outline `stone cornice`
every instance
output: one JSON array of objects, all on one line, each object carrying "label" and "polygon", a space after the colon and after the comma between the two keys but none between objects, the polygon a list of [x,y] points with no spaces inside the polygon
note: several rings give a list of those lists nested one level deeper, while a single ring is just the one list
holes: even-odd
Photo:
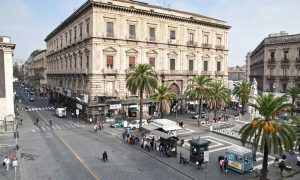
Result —
[{"label": "stone cornice", "polygon": [[7,43],[0,43],[0,49],[3,49],[5,51],[6,50],[7,51],[15,49],[16,44],[15,46],[15,44]]}]

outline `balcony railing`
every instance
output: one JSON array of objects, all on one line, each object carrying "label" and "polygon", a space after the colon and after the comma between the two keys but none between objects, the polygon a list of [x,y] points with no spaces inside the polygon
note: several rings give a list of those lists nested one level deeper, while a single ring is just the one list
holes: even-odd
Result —
[{"label": "balcony railing", "polygon": [[216,45],[215,48],[216,49],[224,50],[225,48],[225,46],[220,45]]},{"label": "balcony railing", "polygon": [[294,79],[296,81],[300,81],[300,74],[299,76],[295,76]]},{"label": "balcony railing", "polygon": [[147,40],[154,42],[156,41],[156,37],[149,37],[149,39]]},{"label": "balcony railing", "polygon": [[204,75],[211,75],[213,73],[210,71],[202,71],[201,73]]},{"label": "balcony railing", "polygon": [[108,68],[110,69],[104,69],[102,70],[103,74],[109,75],[107,74],[113,75],[114,74],[118,74],[118,70],[116,69],[112,69]]},{"label": "balcony railing", "polygon": [[114,33],[110,32],[107,32],[106,35],[107,38],[114,38]]},{"label": "balcony railing", "polygon": [[212,48],[212,45],[210,44],[203,43],[202,46],[202,48],[208,48],[206,49]]},{"label": "balcony railing", "polygon": [[272,75],[270,75],[266,78],[269,80],[275,80],[276,78],[276,76]]},{"label": "balcony railing", "polygon": [[276,64],[276,59],[274,58],[269,58],[268,60],[268,64]]},{"label": "balcony railing", "polygon": [[215,71],[215,74],[218,75],[224,75],[225,74],[224,71]]},{"label": "balcony railing", "polygon": [[287,59],[282,59],[281,64],[289,64],[291,62]]},{"label": "balcony railing", "polygon": [[175,39],[169,39],[168,42],[170,44],[177,44],[177,40]]},{"label": "balcony railing", "polygon": [[136,40],[136,35],[130,35],[129,34],[128,39],[132,40]]},{"label": "balcony railing", "polygon": [[280,79],[283,80],[288,80],[289,78],[289,76],[280,76]]},{"label": "balcony railing", "polygon": [[187,45],[190,46],[198,46],[198,43],[193,41],[187,41]]},{"label": "balcony railing", "polygon": [[163,75],[165,74],[168,75],[197,75],[198,72],[193,70],[161,70],[159,73]]}]

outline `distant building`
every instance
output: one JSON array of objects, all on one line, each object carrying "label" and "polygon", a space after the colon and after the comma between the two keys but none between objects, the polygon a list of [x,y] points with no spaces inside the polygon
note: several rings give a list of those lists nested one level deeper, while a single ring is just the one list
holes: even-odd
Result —
[{"label": "distant building", "polygon": [[10,39],[10,37],[0,36],[0,133],[10,132],[14,131],[15,127],[15,123],[14,104],[13,79],[13,62],[12,58],[13,54],[13,51],[15,47],[15,44],[11,44]]},{"label": "distant building", "polygon": [[300,34],[289,35],[283,31],[277,34],[271,34],[262,41],[255,49],[250,56],[250,78],[256,78],[258,85],[258,89],[261,91],[265,91],[276,92],[280,93],[285,92],[288,87],[300,86]]},{"label": "distant building", "polygon": [[228,70],[228,80],[231,81],[238,81],[245,80],[247,79],[246,72],[246,66],[241,67],[237,66],[235,67],[229,67]]},{"label": "distant building", "polygon": [[245,59],[246,67],[246,77],[249,82],[250,80],[250,60],[251,52],[248,52],[246,56],[246,61]]}]

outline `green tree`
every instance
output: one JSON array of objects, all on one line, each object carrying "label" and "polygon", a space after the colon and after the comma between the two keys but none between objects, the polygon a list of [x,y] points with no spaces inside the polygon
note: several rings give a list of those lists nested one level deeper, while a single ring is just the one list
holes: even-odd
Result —
[{"label": "green tree", "polygon": [[129,72],[126,77],[126,86],[129,90],[135,94],[138,92],[139,93],[140,103],[140,127],[139,129],[141,132],[143,113],[143,97],[145,92],[148,96],[149,95],[153,92],[153,90],[157,88],[158,84],[158,79],[157,74],[149,64],[138,64],[133,67],[133,68],[129,70]]},{"label": "green tree", "polygon": [[[292,104],[295,105],[296,98],[297,100],[299,97],[300,92],[300,88],[298,87],[290,87],[289,89],[288,87],[286,94],[291,97],[292,101]],[[293,109],[292,111],[292,116],[293,114]]]},{"label": "green tree", "polygon": [[250,93],[250,85],[248,81],[247,80],[243,80],[242,83],[237,84],[234,88],[233,90],[233,94],[237,96],[237,98],[238,96],[241,103],[242,107],[242,114],[244,114],[244,108],[246,103],[248,102]]},{"label": "green tree", "polygon": [[216,118],[217,111],[219,110],[219,109],[230,101],[230,95],[229,90],[225,87],[223,83],[215,81],[215,82],[212,83],[209,89],[210,97],[210,102],[215,112],[214,114]]},{"label": "green tree", "polygon": [[253,143],[257,148],[260,142],[260,149],[263,153],[263,162],[260,179],[264,180],[267,179],[267,168],[268,156],[272,149],[275,154],[282,154],[284,148],[287,150],[293,149],[295,138],[295,133],[291,127],[277,120],[276,121],[276,117],[281,110],[292,107],[292,105],[286,102],[288,100],[286,96],[277,97],[272,93],[268,93],[270,94],[255,97],[255,103],[246,104],[258,110],[261,117],[253,119],[251,123],[247,124],[240,129],[239,133],[241,136],[241,142],[244,146],[247,143]]},{"label": "green tree", "polygon": [[201,113],[203,104],[203,100],[209,98],[210,93],[209,92],[212,81],[213,80],[209,77],[204,75],[196,75],[192,80],[192,84],[189,84],[187,88],[186,93],[190,98],[194,98],[198,99],[199,103],[199,108],[198,112],[199,114],[199,118],[201,117]]},{"label": "green tree", "polygon": [[294,127],[296,137],[298,138],[297,145],[299,145],[300,141],[299,137],[300,139],[300,117],[298,116],[292,116],[292,121],[295,128]]},{"label": "green tree", "polygon": [[153,99],[159,102],[159,107],[161,115],[161,117],[163,117],[165,113],[169,113],[170,111],[170,101],[176,99],[176,95],[175,93],[170,91],[169,88],[170,87],[166,84],[163,84],[157,88],[152,96],[152,100]]},{"label": "green tree", "polygon": [[18,78],[19,76],[19,65],[16,63],[14,63],[13,68],[13,76],[14,78]]}]

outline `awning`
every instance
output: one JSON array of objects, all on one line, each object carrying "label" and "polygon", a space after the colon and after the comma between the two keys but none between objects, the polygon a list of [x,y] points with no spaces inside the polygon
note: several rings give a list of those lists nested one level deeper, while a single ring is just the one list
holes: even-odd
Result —
[{"label": "awning", "polygon": [[152,134],[160,137],[164,139],[168,139],[172,137],[171,135],[170,137],[170,135],[163,132],[156,130],[151,131]]},{"label": "awning", "polygon": [[145,124],[147,125],[144,125],[141,127],[147,130],[150,131],[160,128],[151,124]]},{"label": "awning", "polygon": [[138,109],[136,108],[129,108],[129,111],[132,112],[138,112]]},{"label": "awning", "polygon": [[177,130],[182,129],[180,126],[176,125],[169,125],[167,126],[163,126],[162,129],[164,129],[166,131]]}]

